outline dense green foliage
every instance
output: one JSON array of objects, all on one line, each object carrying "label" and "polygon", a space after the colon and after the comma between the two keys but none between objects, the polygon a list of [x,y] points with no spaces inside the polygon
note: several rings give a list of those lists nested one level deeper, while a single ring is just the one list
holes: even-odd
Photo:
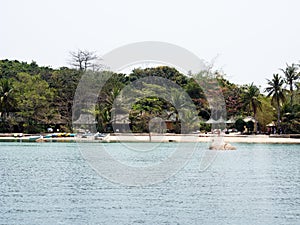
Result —
[{"label": "dense green foliage", "polygon": [[[253,84],[239,86],[229,82],[224,75],[217,72],[211,74],[218,82],[218,87],[214,89],[209,86],[209,79],[206,84],[206,91],[203,86],[195,81],[192,76],[185,76],[173,68],[162,66],[154,68],[140,69],[135,69],[128,75],[106,71],[105,73],[110,77],[103,86],[98,96],[96,106],[82,106],[80,113],[88,113],[93,115],[96,119],[97,130],[101,132],[112,132],[114,125],[125,118],[113,118],[113,114],[127,115],[127,118],[130,122],[130,129],[134,132],[149,132],[150,123],[158,117],[167,122],[166,131],[180,133],[199,130],[204,131],[210,131],[210,125],[204,122],[211,118],[216,119],[212,113],[210,105],[206,95],[208,90],[216,95],[221,94],[225,101],[227,114],[225,120],[232,119],[237,122],[228,125],[229,129],[234,127],[243,132],[245,125],[251,132],[267,132],[267,124],[276,121],[276,126],[286,133],[300,133],[299,67],[293,64],[281,70],[283,77],[277,74],[272,79],[267,81],[266,95],[260,93],[260,89]],[[0,132],[23,132],[28,133],[45,132],[48,127],[67,132],[73,131],[72,122],[72,109],[75,92],[84,71],[65,67],[54,69],[47,67],[40,67],[34,62],[30,63],[6,60],[0,60]],[[135,82],[148,77],[165,79],[175,84],[167,87],[158,83],[148,84],[144,82],[136,83],[137,88],[132,90],[131,99],[124,100],[125,104],[129,100],[134,103],[128,108],[115,104],[118,98],[124,94],[124,88]],[[189,96],[197,113],[197,118],[192,114],[193,110],[188,106],[186,97],[178,91],[178,87]],[[244,122],[243,119],[247,116],[252,116],[256,122]],[[164,94],[157,96],[157,92],[162,93],[169,92],[170,102]],[[119,129],[126,129],[119,124]]]},{"label": "dense green foliage", "polygon": [[71,128],[72,102],[74,93],[81,75],[79,71],[66,68],[62,68],[55,70],[48,67],[40,67],[34,62],[29,64],[17,61],[2,60],[0,63],[0,109],[1,116],[0,127],[0,132],[22,132],[31,133],[44,132],[48,127],[52,127],[56,129],[62,129],[70,132]]}]

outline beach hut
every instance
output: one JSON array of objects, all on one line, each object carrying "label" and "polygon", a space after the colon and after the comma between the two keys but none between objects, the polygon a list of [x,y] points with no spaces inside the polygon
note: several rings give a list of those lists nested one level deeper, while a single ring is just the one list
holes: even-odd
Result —
[{"label": "beach hut", "polygon": [[226,128],[225,123],[227,122],[223,119],[222,115],[218,120],[216,120],[212,118],[211,117],[208,121],[204,122],[207,124],[211,124],[211,132],[214,133],[219,133],[220,135],[221,130],[224,130]]},{"label": "beach hut", "polygon": [[234,124],[235,122],[235,120],[231,117],[230,119],[225,122],[228,124]]},{"label": "beach hut", "polygon": [[213,118],[211,118],[204,123],[209,124],[213,124],[218,123],[216,119],[215,121]]},{"label": "beach hut", "polygon": [[246,117],[242,120],[245,120],[243,121],[247,123],[251,121],[251,122],[255,123],[256,122],[255,118],[251,117],[252,116],[248,116]]},{"label": "beach hut", "polygon": [[275,123],[274,122],[273,120],[272,122],[266,125],[266,127],[276,127]]},{"label": "beach hut", "polygon": [[129,119],[129,115],[127,114],[117,114],[113,116],[111,121],[113,128],[115,132],[130,132],[131,121]]},{"label": "beach hut", "polygon": [[275,134],[276,132],[276,125],[274,121],[272,121],[272,122],[266,125],[267,129],[267,134]]},{"label": "beach hut", "polygon": [[97,123],[94,116],[91,114],[80,114],[79,118],[77,120],[73,122],[74,128],[78,130],[78,129],[82,129],[87,130],[91,132],[96,132],[96,125]]},{"label": "beach hut", "polygon": [[204,123],[211,124],[218,124],[227,123],[227,120],[226,122],[222,116],[217,120],[216,120],[212,118],[211,118]]}]

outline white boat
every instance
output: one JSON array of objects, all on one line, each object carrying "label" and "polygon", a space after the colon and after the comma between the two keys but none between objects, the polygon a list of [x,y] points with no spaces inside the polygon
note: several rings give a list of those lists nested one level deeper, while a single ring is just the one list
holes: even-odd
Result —
[{"label": "white boat", "polygon": [[29,136],[28,139],[30,141],[37,141],[39,139],[44,138],[40,135],[36,135],[38,136]]}]

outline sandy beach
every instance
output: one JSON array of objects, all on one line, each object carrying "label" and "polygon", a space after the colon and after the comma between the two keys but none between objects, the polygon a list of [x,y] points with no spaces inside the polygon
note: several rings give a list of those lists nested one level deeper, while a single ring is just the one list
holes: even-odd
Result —
[{"label": "sandy beach", "polygon": [[[220,137],[227,143],[260,143],[271,144],[275,143],[282,144],[300,144],[300,138],[289,138],[281,137],[274,135],[275,136],[263,135],[237,135],[231,134],[233,135],[225,135]],[[151,142],[211,142],[212,139],[217,137],[216,136],[208,135],[195,134],[177,135],[173,134],[159,135],[152,134],[151,137]],[[110,136],[110,141],[133,142],[137,141],[138,142],[149,142],[150,140],[149,134],[138,135],[115,134]]]},{"label": "sandy beach", "polygon": [[[217,137],[209,134],[166,134],[162,135],[158,134],[151,134],[151,136],[148,134],[140,134],[116,133],[114,134],[109,134],[104,138],[95,140],[93,137],[89,138],[81,138],[80,136],[74,137],[43,138],[45,142],[101,142],[103,141],[108,142],[170,142],[211,142],[213,138]],[[300,138],[296,138],[284,137],[277,135],[270,136],[268,135],[242,135],[230,134],[221,136],[226,143],[251,143],[280,144],[300,144]],[[30,136],[15,137],[13,134],[0,135],[0,141],[4,142],[7,141],[29,141]]]}]

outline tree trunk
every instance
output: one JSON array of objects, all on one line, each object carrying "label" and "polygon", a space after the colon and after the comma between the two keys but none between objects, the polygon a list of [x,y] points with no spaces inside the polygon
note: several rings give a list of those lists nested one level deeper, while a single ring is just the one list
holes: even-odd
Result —
[{"label": "tree trunk", "polygon": [[292,107],[293,103],[293,84],[291,81],[290,86],[290,95],[291,93],[290,99],[290,103]]},{"label": "tree trunk", "polygon": [[277,114],[278,118],[277,119],[278,131],[279,131],[281,127],[280,120],[280,106],[279,99],[277,99]]},{"label": "tree trunk", "polygon": [[257,109],[255,103],[254,104],[253,99],[251,102],[253,111],[253,115],[255,120],[254,125],[254,129],[253,131],[256,135],[257,131],[257,117],[256,119],[257,115]]},{"label": "tree trunk", "polygon": [[254,121],[254,131],[255,135],[257,132],[257,128],[258,124],[256,123],[258,123],[256,117],[256,111],[254,114],[255,123]]}]

